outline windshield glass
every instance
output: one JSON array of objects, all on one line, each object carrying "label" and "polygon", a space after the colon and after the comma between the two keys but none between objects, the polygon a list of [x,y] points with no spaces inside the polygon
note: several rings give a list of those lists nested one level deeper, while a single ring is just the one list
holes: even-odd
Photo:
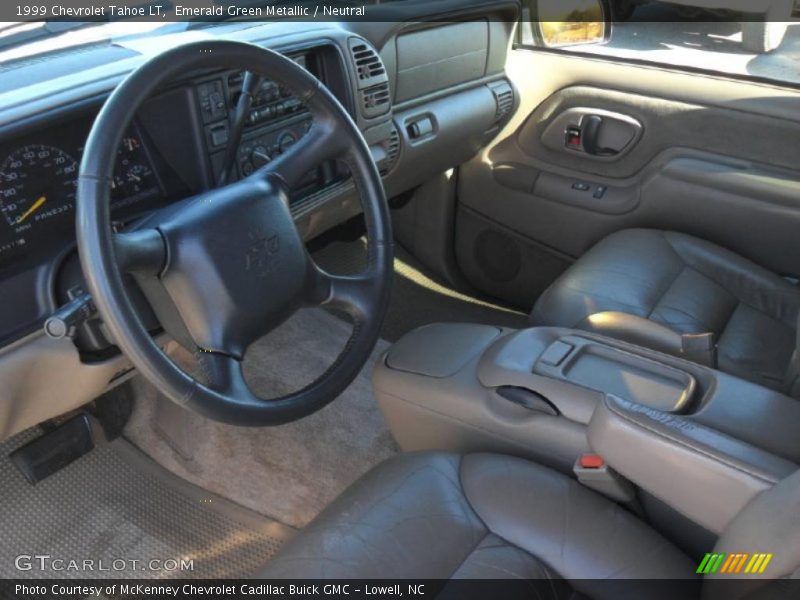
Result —
[{"label": "windshield glass", "polygon": [[36,22],[8,22],[0,23],[0,63],[56,51],[77,46],[104,42],[114,39],[125,39],[147,35],[185,30],[189,24],[172,22],[83,22],[40,21]]},{"label": "windshield glass", "polygon": [[[0,62],[54,51],[79,45],[99,43],[117,39],[156,35],[203,27],[223,21],[250,21],[254,23],[273,20],[318,20],[365,17],[368,7],[373,8],[382,4],[395,4],[398,0],[339,0],[333,4],[323,6],[316,0],[271,0],[265,3],[260,0],[186,0],[178,5],[170,2],[140,4],[133,0],[121,0],[113,4],[100,3],[82,6],[46,1],[37,5],[17,5],[15,9],[8,5],[0,5],[0,18],[18,18],[22,20],[0,22]],[[403,5],[411,5],[424,0],[404,0]]]}]

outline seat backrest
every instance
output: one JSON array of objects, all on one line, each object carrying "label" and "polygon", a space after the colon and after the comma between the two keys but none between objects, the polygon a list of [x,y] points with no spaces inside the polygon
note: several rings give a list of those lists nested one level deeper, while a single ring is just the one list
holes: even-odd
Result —
[{"label": "seat backrest", "polygon": [[[714,549],[714,553],[772,554],[764,574],[755,575],[751,573],[725,574],[718,572],[713,575],[707,575],[703,587],[703,600],[759,600],[786,597],[786,578],[797,578],[800,573],[800,470],[770,489],[761,493],[740,512],[719,539]],[[792,585],[800,583],[795,580]]]}]

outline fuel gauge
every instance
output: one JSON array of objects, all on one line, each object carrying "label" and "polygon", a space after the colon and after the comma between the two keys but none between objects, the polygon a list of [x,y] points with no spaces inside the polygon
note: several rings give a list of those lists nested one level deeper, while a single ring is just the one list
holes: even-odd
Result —
[{"label": "fuel gauge", "polygon": [[133,153],[141,147],[141,143],[139,139],[135,137],[131,136],[127,136],[122,140],[121,147],[121,152],[129,153]]},{"label": "fuel gauge", "polygon": [[111,187],[112,203],[114,207],[128,206],[143,198],[158,194],[158,182],[145,149],[140,138],[136,134],[124,136],[119,149],[117,162]]}]

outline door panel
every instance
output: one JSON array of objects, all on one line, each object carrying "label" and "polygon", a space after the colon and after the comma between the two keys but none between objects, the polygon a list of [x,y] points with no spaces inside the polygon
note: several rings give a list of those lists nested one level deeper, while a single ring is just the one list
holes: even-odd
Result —
[{"label": "door panel", "polygon": [[[459,214],[456,231],[456,254],[465,275],[477,288],[528,307],[553,277],[553,263],[563,267],[609,233],[628,227],[649,227],[683,231],[723,245],[779,273],[794,276],[800,271],[800,122],[800,92],[755,83],[646,66],[614,62],[561,53],[515,50],[510,52],[508,72],[521,98],[520,108],[503,132],[478,156],[461,168],[459,179]],[[564,125],[591,114],[642,125],[626,144],[618,131],[599,138],[600,148],[616,145],[617,154],[597,156],[571,148]],[[520,262],[516,277],[499,281],[496,273],[477,263],[477,245],[484,230],[492,231],[495,241],[507,236],[507,242],[487,247],[502,249],[507,261]],[[549,269],[537,269],[537,262],[549,264]]]}]

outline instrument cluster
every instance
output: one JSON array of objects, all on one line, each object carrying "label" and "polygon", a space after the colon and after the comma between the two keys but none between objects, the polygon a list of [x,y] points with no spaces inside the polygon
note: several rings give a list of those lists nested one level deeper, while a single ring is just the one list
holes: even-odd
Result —
[{"label": "instrument cluster", "polygon": [[[29,257],[38,255],[74,235],[74,220],[79,164],[91,120],[85,120],[24,138],[0,147],[0,269],[21,256]],[[111,201],[114,218],[123,217],[131,212],[141,202],[161,195],[160,182],[147,148],[137,126],[133,124],[126,133],[120,146],[111,186]]]}]

